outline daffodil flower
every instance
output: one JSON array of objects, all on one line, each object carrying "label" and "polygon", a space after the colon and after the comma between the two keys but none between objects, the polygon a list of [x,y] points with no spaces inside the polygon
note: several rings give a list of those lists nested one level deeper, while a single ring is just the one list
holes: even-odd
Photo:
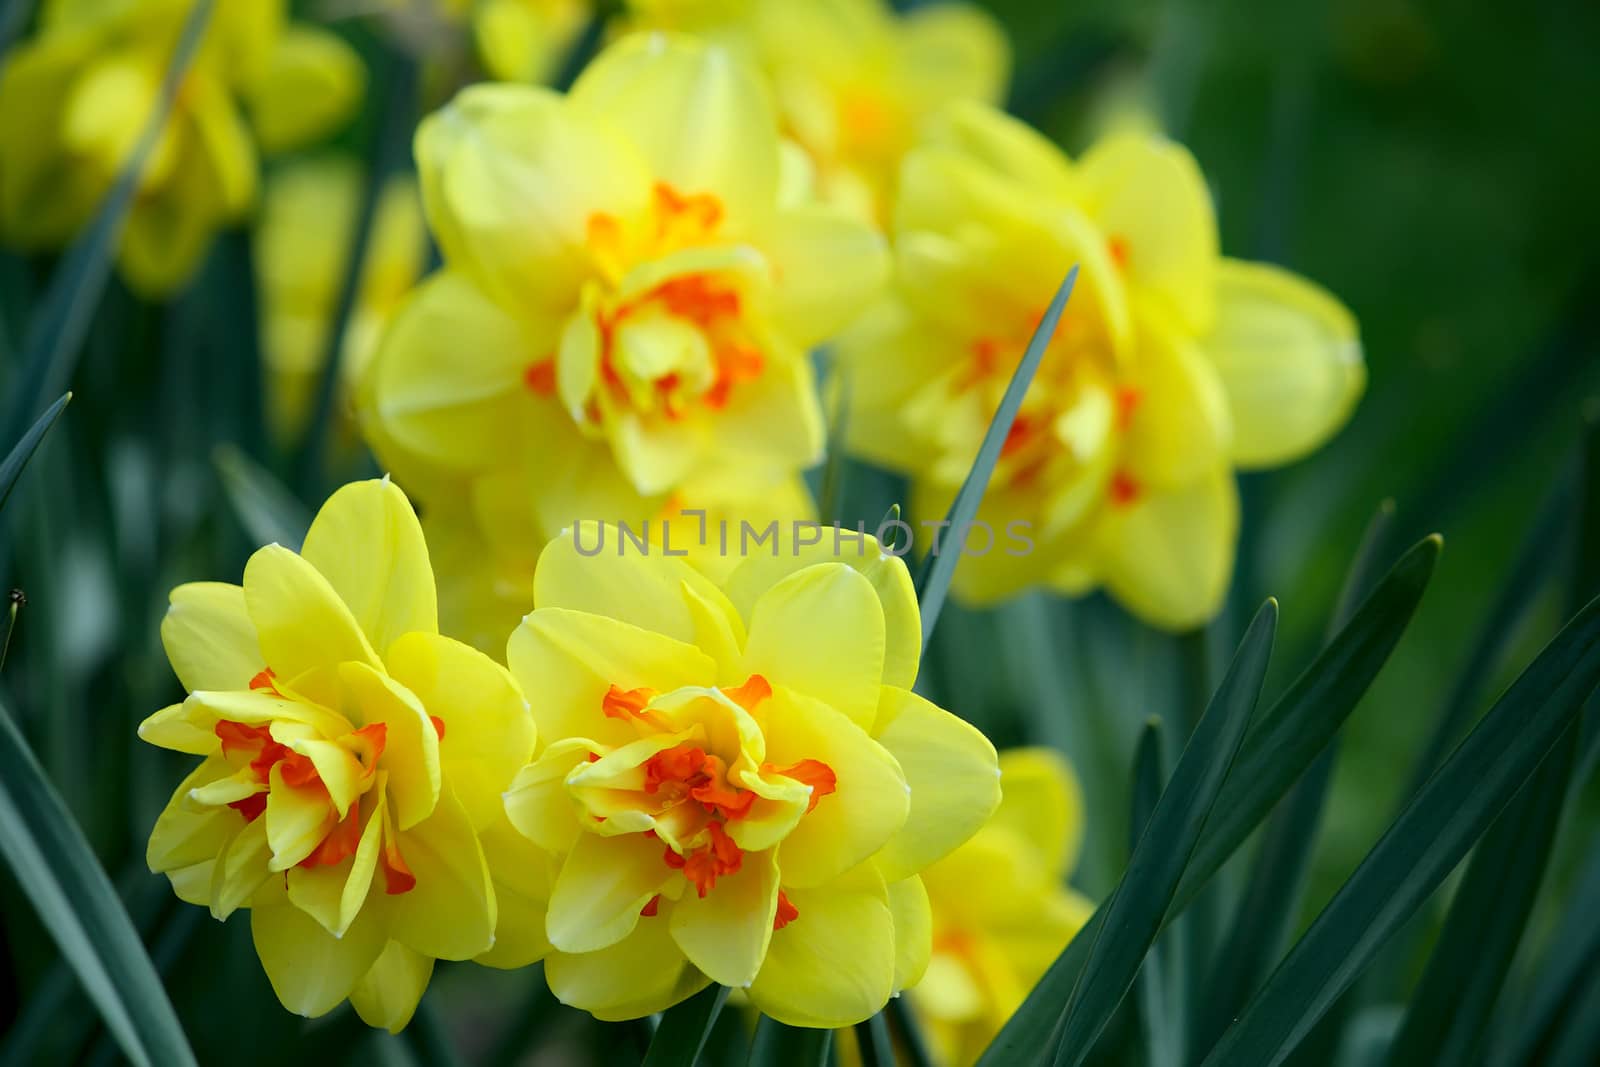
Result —
[{"label": "daffodil flower", "polygon": [[566,96],[530,86],[474,85],[422,124],[415,141],[424,205],[446,264],[401,307],[362,384],[361,407],[368,441],[423,501],[472,515],[488,543],[513,546],[524,555],[582,516],[640,521],[733,493],[714,488],[725,480],[782,487],[818,458],[823,436],[808,350],[835,334],[879,292],[888,271],[884,241],[867,226],[781,190],[777,122],[756,76],[722,50],[685,38],[641,34],[608,47]]},{"label": "daffodil flower", "polygon": [[554,863],[546,901],[527,898],[551,945],[544,971],[557,997],[607,1020],[659,1012],[713,981],[745,990],[760,1011],[795,1026],[838,1027],[863,1020],[920,977],[930,954],[928,898],[918,874],[978,830],[1000,798],[995,751],[977,730],[911,692],[921,649],[917,606],[905,566],[868,538],[860,555],[819,545],[793,555],[749,557],[719,586],[678,558],[578,551],[599,535],[594,528],[569,532],[543,550],[535,579],[536,608],[511,637],[507,654],[512,671],[531,692],[543,746],[505,796],[513,826]]},{"label": "daffodil flower", "polygon": [[[216,4],[190,67],[178,89],[171,112],[140,174],[119,252],[119,265],[130,286],[155,297],[172,292],[189,279],[217,230],[243,219],[255,202],[259,151],[279,152],[327,134],[349,115],[360,95],[365,76],[358,55],[328,31],[286,21],[284,0]],[[25,247],[58,247],[70,241],[93,213],[126,163],[154,112],[165,75],[191,4],[186,0],[120,0],[108,3],[68,0],[46,6],[39,33],[6,56],[0,95],[0,238]]]},{"label": "daffodil flower", "polygon": [[241,585],[196,582],[173,590],[162,639],[188,697],[142,722],[139,736],[152,744],[205,758],[178,788],[152,831],[147,857],[151,870],[167,874],[180,899],[207,907],[218,920],[248,907],[256,950],[284,1007],[305,1016],[323,1015],[348,997],[366,1022],[398,1031],[411,1016],[437,959],[471,959],[496,945],[496,897],[484,852],[505,825],[499,796],[534,748],[534,726],[521,692],[507,672],[487,657],[437,633],[434,583],[421,530],[405,496],[388,481],[370,481],[339,489],[320,511],[299,554],[274,544],[253,554]]},{"label": "daffodil flower", "polygon": [[1221,258],[1212,204],[1196,162],[1182,147],[1154,135],[1113,135],[1074,164],[1041,136],[993,109],[967,104],[949,107],[902,168],[894,220],[898,289],[838,345],[852,379],[851,445],[863,455],[912,474],[914,511],[943,515],[963,480],[1028,340],[1067,268],[1080,266],[1077,288],[1011,429],[978,517],[996,529],[1023,529],[1033,550],[968,555],[955,572],[955,593],[968,601],[991,602],[1037,584],[1075,595],[1102,584],[1138,616],[1174,630],[1201,624],[1217,610],[1231,575],[1238,522],[1234,469],[1270,467],[1298,459],[1322,444],[1346,421],[1366,381],[1355,320],[1324,290],[1280,268]]},{"label": "daffodil flower", "polygon": [[1092,914],[1093,904],[1063,883],[1075,863],[1083,835],[1082,795],[1074,774],[1060,757],[1048,749],[1015,749],[1000,753],[1002,800],[989,822],[961,847],[922,873],[931,904],[934,949],[925,976],[911,992],[918,1014],[941,1053],[942,1062],[958,1067],[973,1063]]},{"label": "daffodil flower", "polygon": [[[269,176],[256,229],[256,257],[263,331],[263,359],[268,375],[268,410],[274,435],[286,445],[296,442],[304,428],[328,352],[328,337],[347,263],[361,195],[362,176],[355,160],[335,155],[295,161],[277,169]],[[363,259],[362,274],[339,356],[340,385],[350,399],[384,329],[400,302],[422,274],[426,252],[426,236],[417,188],[408,177],[389,178],[379,196],[371,237]]]}]

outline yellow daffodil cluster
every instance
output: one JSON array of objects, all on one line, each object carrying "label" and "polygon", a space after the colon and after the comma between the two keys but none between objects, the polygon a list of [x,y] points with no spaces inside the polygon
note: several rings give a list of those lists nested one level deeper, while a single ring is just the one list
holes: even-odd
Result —
[{"label": "yellow daffodil cluster", "polygon": [[437,959],[469,959],[511,968],[545,957],[548,982],[562,1000],[612,1020],[659,1012],[713,981],[745,989],[764,1013],[799,1026],[840,1026],[864,1020],[928,968],[934,924],[920,873],[957,848],[986,822],[1001,793],[995,751],[977,730],[913,693],[921,642],[918,607],[905,566],[868,537],[853,553],[820,546],[793,556],[752,556],[718,584],[677,557],[586,551],[576,528],[543,551],[534,580],[538,606],[509,637],[508,670],[437,631],[434,583],[423,533],[404,495],[387,480],[353,484],[335,493],[315,519],[299,555],[275,544],[252,555],[240,586],[204,582],[176,588],[161,636],[189,696],[141,724],[144,740],[205,759],[179,787],[153,830],[147,858],[186,901],[208,906],[218,919],[248,907],[257,951],[285,1007],[318,1016],[348,997],[366,1022],[398,1030],[409,1020]]},{"label": "yellow daffodil cluster", "polygon": [[415,144],[424,206],[446,263],[404,303],[364,378],[361,405],[369,442],[441,520],[510,562],[497,574],[530,573],[536,547],[581,517],[635,522],[702,505],[715,509],[752,485],[758,511],[792,497],[797,472],[819,460],[824,435],[808,351],[834,334],[878,294],[889,270],[883,239],[869,227],[810,199],[804,186],[784,179],[776,120],[756,75],[726,53],[687,38],[652,35],[629,38],[604,52],[566,95],[531,86],[474,85],[421,125]]},{"label": "yellow daffodil cluster", "polygon": [[[329,337],[355,231],[363,181],[359,164],[345,156],[331,155],[294,161],[277,169],[268,177],[256,229],[256,252],[269,422],[279,443],[290,444],[300,439],[329,350]],[[351,398],[390,318],[423,273],[427,241],[416,184],[406,176],[389,178],[376,203],[372,232],[363,258],[362,273],[338,356],[342,391]]]},{"label": "yellow daffodil cluster", "polygon": [[[325,30],[287,20],[287,0],[215,3],[193,59],[176,92],[170,113],[144,164],[119,251],[121,272],[132,287],[153,296],[169,294],[190,278],[216,232],[245,218],[256,198],[260,152],[280,152],[328,134],[353,111],[365,79],[360,59],[340,38]],[[52,248],[66,245],[87,221],[130,159],[158,104],[161,87],[192,4],[189,0],[55,0],[44,5],[39,32],[6,56],[0,80],[0,239],[25,247]]]},{"label": "yellow daffodil cluster", "polygon": [[894,217],[896,292],[837,345],[851,382],[850,440],[859,454],[913,475],[913,511],[942,516],[964,479],[1025,346],[1068,267],[1080,267],[1076,290],[1012,427],[978,517],[994,529],[1021,530],[1032,551],[968,555],[955,573],[955,590],[969,601],[990,602],[1037,584],[1075,595],[1102,585],[1136,615],[1176,630],[1199,625],[1216,612],[1231,576],[1239,517],[1233,470],[1276,466],[1301,457],[1330,437],[1347,419],[1366,381],[1355,320],[1331,295],[1283,269],[1220,257],[1212,202],[1194,159],[1184,148],[1155,135],[1108,136],[1075,162],[1025,125],[980,104],[953,105],[902,165]]},{"label": "yellow daffodil cluster", "polygon": [[437,632],[435,586],[422,533],[406,497],[388,481],[348,485],[329,500],[312,524],[300,554],[272,544],[250,557],[241,586],[206,582],[177,587],[162,629],[163,643],[188,697],[148,718],[138,730],[145,741],[205,759],[180,785],[152,831],[147,857],[150,869],[167,874],[181,899],[208,907],[218,920],[248,907],[256,950],[283,1005],[305,1016],[321,1015],[348,998],[368,1024],[397,1030],[408,1021],[438,959],[472,959],[496,945],[497,902],[480,838],[505,822],[500,796],[534,750],[535,724],[516,681],[492,659]]},{"label": "yellow daffodil cluster", "polygon": [[933,952],[925,977],[913,990],[913,1000],[945,1063],[960,1067],[974,1062],[1094,911],[1090,901],[1062,884],[1076,860],[1084,829],[1081,792],[1072,770],[1054,752],[1044,749],[1017,749],[1000,753],[1003,798],[992,819],[961,847],[922,873],[933,911]]}]

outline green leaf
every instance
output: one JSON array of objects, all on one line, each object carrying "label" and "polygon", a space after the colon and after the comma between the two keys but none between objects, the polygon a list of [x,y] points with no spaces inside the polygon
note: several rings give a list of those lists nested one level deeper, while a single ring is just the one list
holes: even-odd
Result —
[{"label": "green leaf", "polygon": [[65,392],[81,352],[90,323],[111,272],[122,227],[137,192],[143,165],[157,140],[208,19],[213,0],[195,0],[168,67],[157,102],[133,150],[88,227],[81,232],[63,258],[29,326],[0,429],[0,441],[20,439],[28,419],[50,396]]},{"label": "green leaf", "polygon": [[1089,948],[1086,963],[1061,1014],[1054,1061],[1058,1067],[1076,1067],[1081,1064],[1133,982],[1149,948],[1161,928],[1186,865],[1232,765],[1257,703],[1271,652],[1277,617],[1277,602],[1268,599],[1252,621],[1220,686],[1180,757],[1119,882],[1105,907],[1106,917]]},{"label": "green leaf", "polygon": [[832,1031],[788,1026],[766,1016],[761,1016],[757,1023],[748,1061],[751,1067],[823,1067],[828,1062]]},{"label": "green leaf", "polygon": [[[1150,1067],[1176,1067],[1181,1061],[1180,1034],[1168,1005],[1166,977],[1162,964],[1163,950],[1160,945],[1152,944],[1137,975],[1134,1006],[1146,1062]],[[1166,777],[1163,728],[1160,718],[1152,717],[1142,729],[1135,751],[1130,828],[1133,848],[1147,826],[1160,797]]]},{"label": "green leaf", "polygon": [[127,1057],[141,1067],[179,1067],[196,1063],[161,981],[127,913],[85,839],[5,709],[0,706],[0,853]]},{"label": "green leaf", "polygon": [[1333,1002],[1353,982],[1385,942],[1445,878],[1554,747],[1600,679],[1600,602],[1598,598],[1577,615],[1517,680],[1409,804],[1206,1058],[1207,1067],[1244,1063],[1269,1066],[1281,1063]]},{"label": "green leaf", "polygon": [[1074,266],[1067,275],[1036,329],[1015,371],[984,437],[973,465],[950,507],[943,529],[952,535],[943,552],[929,551],[919,571],[915,584],[921,612],[922,643],[925,650],[935,626],[960,556],[961,533],[974,518],[1015,418],[1040,363],[1054,336],[1058,323],[1076,282],[1079,267]]},{"label": "green leaf", "polygon": [[[1179,914],[1216,870],[1233,854],[1347,718],[1402,635],[1432,574],[1440,546],[1438,537],[1429,537],[1408,551],[1371,593],[1346,625],[1275,705],[1247,735],[1183,878],[1168,917]],[[1104,920],[1107,905],[1103,904],[1046,973],[979,1060],[983,1067],[1006,1067],[1035,1058],[1048,1039],[1060,1008],[1083,966],[1089,946]],[[1241,808],[1231,811],[1223,801]]]},{"label": "green leaf", "polygon": [[1442,542],[1435,534],[1416,544],[1401,558],[1302,675],[1254,725],[1242,745],[1236,773],[1230,775],[1180,887],[1177,899],[1183,906],[1226,861],[1332,739],[1372,683],[1408,625],[1433,572]]},{"label": "green leaf", "polygon": [[277,543],[297,552],[311,523],[311,516],[305,508],[278,479],[231,443],[216,447],[213,457],[225,494],[247,535],[257,545]]},{"label": "green leaf", "polygon": [[698,1060],[714,1025],[727,1000],[730,991],[727,987],[713,984],[665,1013],[654,1035],[643,1063],[645,1067],[692,1067]]},{"label": "green leaf", "polygon": [[848,455],[846,445],[850,391],[850,378],[836,362],[828,384],[828,432],[825,461],[821,474],[818,495],[818,514],[822,523],[843,523],[841,509],[848,470]]},{"label": "green leaf", "polygon": [[[1279,804],[1268,821],[1226,937],[1206,978],[1202,1009],[1195,1023],[1194,1042],[1202,1050],[1214,1044],[1278,959],[1289,937],[1303,889],[1337,753],[1338,739],[1334,738]],[[1392,501],[1384,501],[1370,521],[1345,578],[1327,629],[1330,640],[1349,620],[1375,580],[1386,547],[1395,509]]]},{"label": "green leaf", "polygon": [[897,1060],[885,1012],[880,1012],[854,1028],[863,1067],[896,1067]]},{"label": "green leaf", "polygon": [[1424,1062],[1440,1067],[1481,1063],[1478,1046],[1510,968],[1547,869],[1576,754],[1578,733],[1575,721],[1567,726],[1556,746],[1495,821],[1476,848],[1466,874],[1452,899],[1447,918],[1422,978],[1415,989],[1387,1061],[1395,1067]]},{"label": "green leaf", "polygon": [[910,998],[902,995],[891,999],[885,1011],[901,1039],[906,1058],[910,1067],[933,1067],[934,1058],[922,1029],[913,1010],[909,1005]]},{"label": "green leaf", "polygon": [[4,507],[19,477],[46,434],[51,428],[71,399],[72,393],[64,394],[39,417],[12,449],[0,466],[0,510]]}]

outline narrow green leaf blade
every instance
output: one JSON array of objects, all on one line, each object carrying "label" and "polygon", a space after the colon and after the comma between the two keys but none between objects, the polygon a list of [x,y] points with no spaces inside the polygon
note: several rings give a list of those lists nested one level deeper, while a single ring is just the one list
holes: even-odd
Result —
[{"label": "narrow green leaf blade", "polygon": [[829,1030],[792,1027],[762,1015],[757,1024],[748,1062],[751,1067],[823,1067],[829,1061],[829,1050],[833,1032]]},{"label": "narrow green leaf blade", "polygon": [[[1195,1022],[1193,1038],[1197,1049],[1212,1046],[1270,971],[1288,940],[1299,904],[1337,754],[1338,738],[1332,739],[1270,816],[1226,937],[1205,980],[1204,1005]],[[1378,575],[1395,511],[1392,501],[1384,501],[1370,521],[1349,568],[1328,625],[1329,640],[1347,624]]]},{"label": "narrow green leaf blade", "polygon": [[[1248,733],[1185,874],[1169,916],[1178,914],[1252,831],[1311,762],[1351,712],[1404,632],[1430,579],[1441,542],[1430,537],[1416,545],[1394,565],[1346,625],[1262,720],[1277,723],[1270,731],[1259,723]],[[1085,961],[1089,946],[1104,922],[1106,907],[1103,903],[1046,973],[979,1060],[980,1067],[1005,1067],[1037,1058]],[[1260,780],[1260,787],[1244,789],[1229,784],[1241,779]],[[1229,811],[1223,803],[1246,805],[1241,811]],[[1297,730],[1310,739],[1302,744],[1294,736]]]},{"label": "narrow green leaf blade", "polygon": [[1206,1067],[1243,1063],[1268,1067],[1282,1062],[1334,1001],[1353,982],[1385,942],[1446,877],[1554,747],[1600,679],[1600,602],[1598,598],[1574,618],[1500,699],[1400,815],[1205,1060]]},{"label": "narrow green leaf blade", "polygon": [[728,987],[713,984],[665,1013],[654,1035],[642,1067],[692,1067],[698,1060],[714,1025],[729,995]]},{"label": "narrow green leaf blade", "polygon": [[129,1060],[143,1067],[179,1067],[196,1063],[158,974],[115,891],[72,818],[5,709],[0,706],[0,853]]},{"label": "narrow green leaf blade", "polygon": [[20,475],[47,433],[70,401],[72,394],[68,392],[64,394],[39,417],[12,449],[0,466],[0,509],[3,509]]},{"label": "narrow green leaf blade", "polygon": [[234,445],[224,443],[215,450],[213,458],[225,493],[247,535],[257,545],[277,543],[297,552],[312,521],[309,512],[279,480]]},{"label": "narrow green leaf blade", "polygon": [[1268,600],[1258,612],[1247,631],[1228,670],[1177,763],[1119,883],[1106,906],[1106,920],[1089,949],[1087,961],[1062,1014],[1054,1061],[1058,1067],[1075,1067],[1082,1063],[1134,980],[1150,946],[1160,930],[1184,870],[1236,756],[1257,703],[1271,653],[1277,618],[1277,602]]},{"label": "narrow green leaf blade", "polygon": [[1230,775],[1178,892],[1180,910],[1232,854],[1328,744],[1366,692],[1407,627],[1434,570],[1442,540],[1431,535],[1408,551],[1307,669],[1253,726],[1239,753],[1237,772]]},{"label": "narrow green leaf blade", "polygon": [[1021,404],[1055,332],[1078,275],[1078,267],[1074,266],[1069,272],[1034,332],[985,435],[972,468],[949,509],[943,529],[955,540],[955,547],[941,552],[929,552],[917,575],[916,590],[921,612],[922,643],[925,650],[935,626],[960,555],[959,544],[961,532],[974,518]]},{"label": "narrow green leaf blade", "polygon": [[[1162,963],[1163,946],[1152,944],[1139,971],[1136,982],[1134,1008],[1148,1067],[1177,1067],[1181,1060],[1178,1028],[1170,1014],[1165,974]],[[1142,835],[1159,800],[1166,778],[1163,726],[1159,718],[1151,717],[1142,729],[1135,751],[1130,828],[1133,848]]]},{"label": "narrow green leaf blade", "polygon": [[88,227],[78,236],[62,260],[28,328],[12,390],[0,422],[0,442],[21,438],[27,421],[48,396],[64,393],[84,344],[91,319],[109,277],[124,221],[136,195],[144,165],[158,138],[209,17],[213,0],[195,0],[165,75],[158,100],[132,152]]}]

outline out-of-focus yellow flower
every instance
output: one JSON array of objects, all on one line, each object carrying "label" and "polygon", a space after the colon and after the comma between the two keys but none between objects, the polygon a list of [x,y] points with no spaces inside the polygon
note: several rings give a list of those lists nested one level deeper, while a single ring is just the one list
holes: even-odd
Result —
[{"label": "out-of-focus yellow flower", "polygon": [[1076,862],[1083,831],[1082,795],[1072,770],[1054,752],[1043,749],[1016,749],[999,755],[1003,798],[990,821],[967,842],[923,873],[931,904],[933,952],[925,976],[911,992],[919,1013],[945,1064],[962,1067],[975,1061],[1092,913],[1092,903],[1062,883]]},{"label": "out-of-focus yellow flower", "polygon": [[[256,251],[263,325],[263,357],[268,376],[270,421],[275,435],[283,442],[295,441],[302,432],[328,351],[327,339],[347,265],[361,198],[362,174],[356,161],[339,155],[294,162],[269,174],[258,224]],[[342,344],[339,372],[350,396],[393,313],[423,272],[427,239],[416,185],[410,178],[397,176],[387,181],[378,201],[357,295]]]},{"label": "out-of-focus yellow flower", "polygon": [[[189,279],[217,230],[243,219],[255,201],[259,150],[276,152],[324,135],[345,119],[359,98],[365,75],[358,56],[335,35],[305,25],[286,24],[284,0],[217,4],[161,134],[145,164],[119,249],[119,265],[130,285],[149,295],[167,294]],[[46,6],[38,34],[8,55],[0,82],[0,237],[26,247],[64,246],[86,222],[125,165],[150,119],[191,3],[186,0],[60,0]]]},{"label": "out-of-focus yellow flower", "polygon": [[994,748],[975,729],[911,692],[921,648],[918,609],[906,567],[868,537],[836,554],[830,544],[746,558],[720,587],[679,558],[621,548],[617,529],[589,523],[561,535],[540,557],[535,583],[536,608],[512,636],[507,653],[513,674],[532,688],[543,747],[505,796],[511,823],[553,862],[546,900],[523,897],[551,945],[544,971],[556,996],[603,1019],[632,1018],[663,1010],[713,981],[745,990],[760,1011],[795,1026],[836,1027],[862,1021],[922,975],[931,949],[928,898],[918,874],[978,830],[1000,799]]},{"label": "out-of-focus yellow flower", "polygon": [[947,102],[964,99],[1000,103],[1009,79],[1010,47],[995,20],[973,4],[935,1],[900,15],[882,0],[629,0],[632,24],[685,29],[715,38],[750,55],[768,75],[786,134],[804,148],[814,166],[821,195],[869,220],[885,222],[899,159],[913,146],[924,121]]},{"label": "out-of-focus yellow flower", "polygon": [[469,959],[495,946],[497,906],[484,848],[507,835],[500,795],[534,750],[535,728],[522,694],[508,672],[487,657],[436,632],[434,581],[422,532],[405,496],[386,480],[352,484],[334,493],[313,522],[300,555],[274,544],[255,552],[245,568],[243,586],[200,582],[175,588],[161,634],[170,660],[189,696],[142,722],[139,736],[158,746],[206,757],[178,788],[152,831],[147,857],[151,870],[167,874],[181,899],[209,907],[218,920],[248,906],[257,953],[280,1000],[289,1011],[318,1017],[348,998],[368,1024],[398,1030],[410,1019],[437,959]]},{"label": "out-of-focus yellow flower", "polygon": [[593,15],[593,4],[587,0],[475,0],[472,17],[474,39],[485,68],[491,77],[500,80],[546,84],[556,75]]},{"label": "out-of-focus yellow flower", "polygon": [[880,292],[889,268],[882,237],[836,210],[780,195],[779,137],[767,96],[753,73],[721,50],[687,38],[647,35],[626,39],[604,52],[567,96],[523,85],[475,86],[421,125],[416,144],[424,205],[447,266],[423,283],[397,314],[361,387],[361,409],[369,443],[425,502],[469,511],[487,542],[523,556],[581,517],[639,522],[686,508],[723,506],[737,494],[717,487],[726,481],[778,492],[819,456],[822,424],[807,352],[836,332]]},{"label": "out-of-focus yellow flower", "polygon": [[1074,164],[1040,135],[994,110],[971,104],[951,107],[903,166],[895,217],[896,293],[837,346],[851,375],[850,442],[861,454],[914,475],[913,511],[942,515],[964,479],[1027,341],[1069,266],[1080,265],[1077,288],[1008,438],[978,517],[995,531],[1016,531],[1009,548],[984,552],[982,533],[955,573],[954,591],[967,601],[992,602],[1037,584],[1075,595],[1102,584],[1136,615],[1174,630],[1198,625],[1215,613],[1230,580],[1239,518],[1233,470],[1285,464],[1317,448],[1346,421],[1366,381],[1355,320],[1332,295],[1285,270],[1220,257],[1212,204],[1198,167],[1185,148],[1153,135],[1108,136]]}]

